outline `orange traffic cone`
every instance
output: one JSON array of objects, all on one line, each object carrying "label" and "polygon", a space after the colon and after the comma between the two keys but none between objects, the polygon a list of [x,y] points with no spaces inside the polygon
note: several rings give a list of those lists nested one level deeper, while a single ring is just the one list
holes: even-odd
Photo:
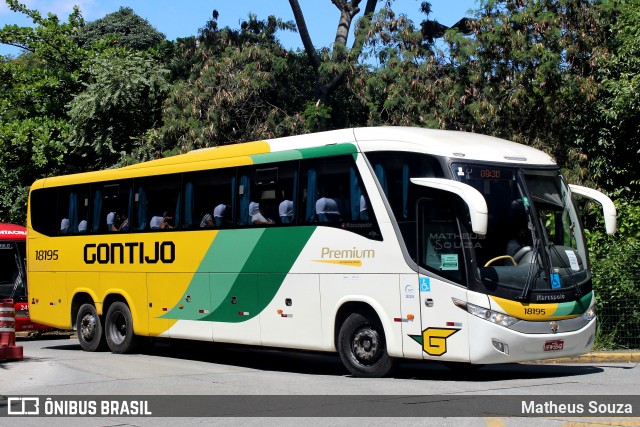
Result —
[{"label": "orange traffic cone", "polygon": [[0,360],[23,360],[23,346],[16,346],[15,325],[15,311],[13,299],[4,299],[0,301]]}]

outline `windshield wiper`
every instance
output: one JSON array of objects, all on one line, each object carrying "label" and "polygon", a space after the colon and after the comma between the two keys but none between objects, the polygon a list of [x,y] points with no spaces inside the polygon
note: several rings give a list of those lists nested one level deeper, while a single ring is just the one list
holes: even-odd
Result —
[{"label": "windshield wiper", "polygon": [[[519,301],[530,301],[532,291],[531,287],[534,277],[537,277],[540,270],[540,266],[537,261],[538,253],[539,239],[535,239],[533,251],[531,260],[527,276],[526,282],[521,294],[514,298]],[[534,266],[537,265],[538,267],[537,271],[533,275]]]}]

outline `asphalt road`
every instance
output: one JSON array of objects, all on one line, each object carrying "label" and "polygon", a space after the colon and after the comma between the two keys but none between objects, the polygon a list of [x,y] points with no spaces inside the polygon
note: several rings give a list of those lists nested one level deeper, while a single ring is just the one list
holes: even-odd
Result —
[{"label": "asphalt road", "polygon": [[[607,396],[640,394],[640,377],[637,363],[600,361],[584,363],[511,364],[485,367],[472,371],[452,370],[438,363],[403,362],[393,377],[378,379],[352,378],[343,367],[337,355],[180,341],[162,342],[146,347],[139,354],[118,355],[107,352],[95,353],[83,352],[75,338],[55,339],[22,339],[17,343],[24,347],[25,360],[0,363],[0,392],[4,401],[11,396],[129,396],[209,396],[211,404],[220,404],[220,396],[227,397],[229,406],[222,413],[242,416],[214,418],[216,425],[316,425],[389,425],[488,426],[492,427],[537,425],[550,426],[640,425],[639,408],[634,408],[633,417],[579,418],[559,415],[539,418],[509,417],[462,417],[456,411],[435,417],[379,417],[392,396],[428,396],[451,400],[462,397],[471,405],[476,402],[500,404],[500,396],[529,396],[535,400],[555,398],[558,402],[570,395],[592,396],[595,400]],[[13,418],[17,423],[0,418],[0,425],[45,425],[49,426],[94,425],[195,425],[203,422],[202,418],[117,417],[98,416],[89,418]],[[277,411],[278,398],[292,399],[315,397],[315,401],[334,397],[334,401],[326,401],[320,411],[317,406],[308,410],[315,418],[282,418]],[[338,416],[336,412],[335,396],[344,396],[343,400],[367,398],[371,402],[360,418]],[[240,412],[232,403],[241,397],[252,403]],[[296,417],[304,417],[307,403],[300,401],[302,406]],[[188,406],[190,398],[176,399],[179,404]]]}]

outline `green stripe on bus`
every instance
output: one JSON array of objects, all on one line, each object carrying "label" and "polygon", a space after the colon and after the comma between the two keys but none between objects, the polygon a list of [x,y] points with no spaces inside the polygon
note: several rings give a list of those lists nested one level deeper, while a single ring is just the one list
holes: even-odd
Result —
[{"label": "green stripe on bus", "polygon": [[[246,321],[258,315],[272,300],[306,244],[317,227],[291,227],[248,229],[229,231],[220,231],[205,256],[198,270],[197,276],[201,273],[209,273],[209,282],[211,309],[210,313],[200,315],[177,309],[177,304],[163,318],[227,322],[234,323]],[[191,282],[180,301],[184,300],[186,296],[195,293],[196,279]]]},{"label": "green stripe on bus", "polygon": [[299,150],[305,160],[306,159],[324,157],[335,156],[349,154],[353,154],[357,153],[357,148],[354,144],[348,143],[344,143],[340,144],[336,144],[328,145],[322,147],[308,148]]},{"label": "green stripe on bus", "polygon": [[588,309],[592,299],[593,291],[581,297],[579,301],[575,301],[559,303],[553,315],[555,317],[582,314]]},{"label": "green stripe on bus", "polygon": [[192,313],[178,309],[179,301],[185,301],[188,294],[193,299],[195,294],[200,294],[197,278],[205,274],[208,278],[207,285],[209,289],[205,298],[209,303],[208,307],[217,307],[221,305],[238,280],[239,273],[243,270],[249,256],[260,239],[265,229],[261,228],[230,231],[220,231],[210,246],[185,292],[170,312],[160,317],[172,319],[198,320],[207,317],[207,313]]},{"label": "green stripe on bus", "polygon": [[291,150],[252,155],[250,156],[254,164],[264,164],[285,161],[326,157],[349,154],[357,154],[357,148],[354,144],[348,143],[344,143],[342,144],[333,144],[325,146],[312,148],[307,148],[295,150]]},{"label": "green stripe on bus", "polygon": [[278,162],[294,160],[301,160],[302,156],[299,150],[290,150],[286,151],[261,154],[251,156],[254,164],[264,164]]}]

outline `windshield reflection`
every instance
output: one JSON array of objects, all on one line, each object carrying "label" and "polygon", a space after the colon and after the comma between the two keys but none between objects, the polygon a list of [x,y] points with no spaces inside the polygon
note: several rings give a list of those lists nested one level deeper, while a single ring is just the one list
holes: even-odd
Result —
[{"label": "windshield reflection", "polygon": [[504,294],[500,291],[509,290],[509,296],[515,299],[529,300],[532,292],[555,292],[571,290],[577,296],[581,295],[580,285],[589,280],[586,249],[580,223],[565,183],[557,170],[522,170],[517,168],[497,167],[483,165],[455,163],[453,167],[454,176],[479,191],[486,199],[489,213],[487,235],[474,241],[473,248],[476,259],[478,279],[486,286],[489,293]]}]

